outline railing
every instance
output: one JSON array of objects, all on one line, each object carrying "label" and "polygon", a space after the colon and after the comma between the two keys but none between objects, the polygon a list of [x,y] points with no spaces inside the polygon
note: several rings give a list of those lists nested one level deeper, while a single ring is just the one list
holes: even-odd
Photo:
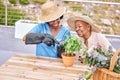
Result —
[{"label": "railing", "polygon": [[[90,16],[96,23],[97,24],[101,26],[102,26],[102,30],[104,33],[111,34],[117,34],[119,35],[120,30],[119,26],[120,24],[119,22],[120,18],[119,14],[120,16],[120,3],[114,2],[106,2],[100,1],[96,0],[98,1],[84,0],[54,0],[59,2],[63,1],[65,2],[64,6],[66,6],[68,11],[70,11],[74,13],[74,12],[76,13]],[[23,6],[19,4],[14,5],[7,2],[9,0],[1,0],[0,6],[0,13],[3,13],[1,14],[0,15],[0,25],[11,26],[15,26],[15,22],[16,22],[21,19],[26,20],[26,19],[31,20],[38,20],[38,17],[40,13],[40,3],[38,7],[38,4],[31,4]],[[2,3],[3,6],[1,6]]]},{"label": "railing", "polygon": [[92,3],[103,4],[107,4],[116,5],[120,5],[120,3],[116,2],[106,2],[100,1],[96,1],[84,0],[63,0],[66,1],[71,2],[69,1],[73,2],[77,2],[88,3]]},{"label": "railing", "polygon": [[9,2],[8,4],[7,0],[1,0],[0,3],[0,25],[5,25],[6,27],[9,26],[14,26],[15,22],[20,19],[23,19],[24,17],[24,12],[23,12],[20,10],[13,7],[15,6],[10,5],[12,6],[9,5],[8,7]]}]

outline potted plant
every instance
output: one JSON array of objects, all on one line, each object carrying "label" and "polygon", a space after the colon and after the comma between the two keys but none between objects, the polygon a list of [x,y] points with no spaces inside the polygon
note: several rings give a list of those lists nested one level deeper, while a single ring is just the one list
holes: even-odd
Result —
[{"label": "potted plant", "polygon": [[120,80],[120,49],[118,49],[115,53],[114,51],[112,47],[113,46],[109,46],[109,47],[108,51],[103,51],[101,47],[101,45],[97,44],[94,45],[88,49],[87,48],[87,53],[84,53],[80,55],[80,58],[83,59],[82,63],[87,64],[89,64],[91,68],[92,65],[91,71],[88,72],[88,74],[90,74],[89,78],[93,73],[93,80],[106,80],[104,79],[111,80],[109,79],[116,80]]},{"label": "potted plant", "polygon": [[64,42],[63,47],[64,45],[65,52],[62,53],[62,57],[63,63],[66,67],[69,67],[73,65],[76,54],[75,54],[77,51],[78,53],[81,48],[82,42],[78,37],[74,36],[67,36],[67,38]]}]

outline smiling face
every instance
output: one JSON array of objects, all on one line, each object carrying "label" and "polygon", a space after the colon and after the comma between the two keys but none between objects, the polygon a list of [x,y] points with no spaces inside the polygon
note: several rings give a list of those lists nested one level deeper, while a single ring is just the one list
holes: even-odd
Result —
[{"label": "smiling face", "polygon": [[77,31],[78,36],[85,38],[85,37],[91,33],[91,27],[88,23],[78,20],[75,21],[75,27],[74,25],[75,29],[76,33]]},{"label": "smiling face", "polygon": [[50,27],[54,28],[58,28],[58,27],[60,23],[60,18],[57,19],[53,21],[48,22]]}]

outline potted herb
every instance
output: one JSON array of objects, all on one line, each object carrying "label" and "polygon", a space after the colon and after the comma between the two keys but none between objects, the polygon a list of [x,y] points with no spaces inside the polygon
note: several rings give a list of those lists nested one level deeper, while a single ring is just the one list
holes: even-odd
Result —
[{"label": "potted herb", "polygon": [[63,63],[66,67],[72,66],[74,62],[75,56],[76,56],[75,52],[79,52],[79,51],[81,48],[82,42],[78,37],[74,36],[67,36],[67,38],[64,42],[64,46],[63,44],[65,50],[66,51],[62,53],[62,57]]}]

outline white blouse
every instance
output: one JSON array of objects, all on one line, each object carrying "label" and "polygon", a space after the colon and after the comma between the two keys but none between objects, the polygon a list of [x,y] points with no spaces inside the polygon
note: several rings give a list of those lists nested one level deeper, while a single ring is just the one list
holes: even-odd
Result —
[{"label": "white blouse", "polygon": [[[88,48],[89,48],[98,43],[101,47],[103,51],[106,51],[104,52],[108,51],[110,45],[111,47],[112,45],[111,44],[104,35],[100,33],[92,32],[91,35],[88,40]],[[114,52],[116,50],[112,47],[113,49]],[[86,47],[85,44],[82,46]]]},{"label": "white blouse", "polygon": [[[82,50],[81,48],[80,53],[86,49],[87,48],[89,49],[93,46],[97,44],[98,44],[102,47],[101,48],[104,52],[108,51],[110,45],[112,48],[113,52],[115,52],[116,51],[108,40],[105,36],[106,35],[104,35],[100,33],[92,32],[91,35],[88,40],[88,47],[84,44],[84,39],[80,37],[79,38],[83,41],[82,46]],[[79,57],[79,53],[76,53],[76,59],[80,58]]]}]

